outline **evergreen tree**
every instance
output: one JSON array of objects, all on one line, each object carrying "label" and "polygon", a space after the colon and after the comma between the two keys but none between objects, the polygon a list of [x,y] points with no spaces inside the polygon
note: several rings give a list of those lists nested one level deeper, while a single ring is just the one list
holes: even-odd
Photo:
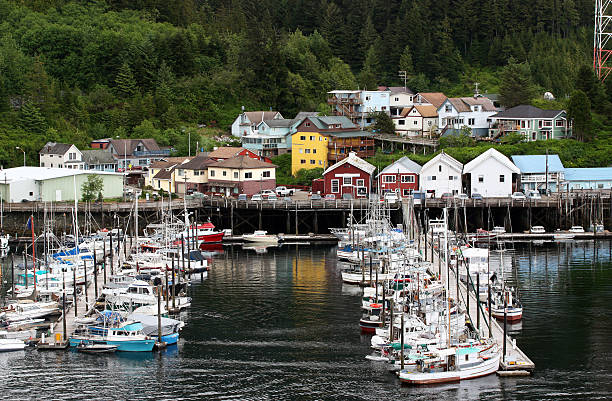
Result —
[{"label": "evergreen tree", "polygon": [[137,89],[136,82],[133,75],[130,67],[127,62],[124,62],[120,68],[117,74],[115,81],[116,86],[115,88],[118,95],[119,96],[125,99],[133,97],[136,93]]},{"label": "evergreen tree", "polygon": [[47,125],[45,119],[42,115],[40,111],[32,102],[28,101],[21,107],[19,119],[19,123],[22,128],[29,133],[41,134],[45,132]]},{"label": "evergreen tree", "polygon": [[325,0],[321,4],[325,5],[323,17],[321,28],[321,32],[328,43],[335,56],[343,57],[344,31],[343,15],[336,3],[332,2],[325,4]]},{"label": "evergreen tree", "polygon": [[409,45],[406,45],[400,57],[399,64],[399,71],[405,71],[407,76],[410,77],[414,74],[414,67],[412,59],[412,53]]},{"label": "evergreen tree", "polygon": [[568,106],[568,117],[573,120],[573,134],[578,140],[585,141],[589,141],[592,137],[591,125],[592,121],[591,114],[591,107],[589,99],[585,92],[581,90],[576,90],[571,95]]},{"label": "evergreen tree", "polygon": [[600,112],[605,112],[609,107],[609,102],[607,99],[606,90],[604,86],[597,78],[592,68],[587,65],[582,65],[578,71],[575,83],[575,88],[585,93],[595,111]]},{"label": "evergreen tree", "polygon": [[502,71],[501,76],[500,91],[501,103],[508,108],[523,104],[528,104],[535,94],[535,88],[532,82],[529,63],[518,63],[514,58],[510,58],[507,64]]},{"label": "evergreen tree", "polygon": [[366,54],[366,57],[361,71],[359,74],[358,79],[359,85],[361,89],[370,90],[374,90],[378,87],[379,73],[379,57],[375,48],[375,46],[370,46]]},{"label": "evergreen tree", "polygon": [[387,113],[383,111],[371,114],[369,116],[375,119],[374,123],[371,127],[372,130],[378,133],[387,134],[391,135],[395,134],[395,125],[393,121]]}]

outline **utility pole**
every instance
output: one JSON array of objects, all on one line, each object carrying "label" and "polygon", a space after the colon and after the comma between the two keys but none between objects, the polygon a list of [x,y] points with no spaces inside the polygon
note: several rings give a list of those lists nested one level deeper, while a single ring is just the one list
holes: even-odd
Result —
[{"label": "utility pole", "polygon": [[405,71],[398,71],[398,72],[400,79],[403,79],[404,83],[404,89],[406,92],[407,88],[407,71],[403,70]]}]

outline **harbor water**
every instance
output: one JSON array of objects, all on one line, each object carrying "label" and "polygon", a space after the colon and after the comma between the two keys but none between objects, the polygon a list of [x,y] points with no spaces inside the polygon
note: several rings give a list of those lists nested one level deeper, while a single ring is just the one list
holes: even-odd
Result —
[{"label": "harbor water", "polygon": [[370,337],[360,334],[358,323],[360,315],[360,289],[342,283],[334,245],[284,245],[278,248],[242,249],[238,246],[228,247],[214,256],[208,277],[201,280],[196,274],[189,295],[193,297],[192,307],[180,317],[186,321],[179,345],[158,353],[119,353],[112,355],[86,355],[73,352],[45,352],[33,350],[0,354],[0,378],[4,399],[121,400],[155,399],[162,400],[200,400],[204,399],[269,400],[295,399],[344,400],[520,399],[543,400],[609,398],[612,391],[612,247],[610,241],[570,242],[510,245],[503,255],[494,253],[491,266],[504,264],[504,276],[509,284],[517,287],[525,309],[522,323],[509,327],[521,348],[536,364],[533,377],[501,378],[494,375],[472,381],[429,387],[401,387],[396,377],[388,372],[386,365],[366,360]]}]

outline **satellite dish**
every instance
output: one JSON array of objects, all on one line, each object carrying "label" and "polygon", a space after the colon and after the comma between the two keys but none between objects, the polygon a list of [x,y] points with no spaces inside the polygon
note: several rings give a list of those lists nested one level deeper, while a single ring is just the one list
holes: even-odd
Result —
[{"label": "satellite dish", "polygon": [[555,98],[551,92],[545,92],[544,95],[544,99],[549,100],[555,100]]}]

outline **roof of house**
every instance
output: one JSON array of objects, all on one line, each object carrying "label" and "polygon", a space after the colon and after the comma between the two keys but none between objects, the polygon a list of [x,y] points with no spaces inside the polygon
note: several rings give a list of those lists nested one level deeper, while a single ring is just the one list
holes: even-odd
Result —
[{"label": "roof of house", "polygon": [[160,168],[167,168],[177,164],[181,164],[190,161],[195,157],[181,156],[177,156],[175,157],[165,157],[158,161],[152,163],[149,167],[153,169]]},{"label": "roof of house", "polygon": [[444,93],[438,92],[434,92],[430,93],[419,93],[420,96],[428,102],[437,108],[438,108],[446,101],[447,97]]},{"label": "roof of house", "polygon": [[445,153],[443,149],[440,153],[433,158],[422,166],[421,171],[425,170],[431,166],[443,161],[450,165],[454,167],[459,171],[462,171],[463,164],[458,161],[451,156]]},{"label": "roof of house", "polygon": [[378,90],[381,91],[385,91],[385,90],[389,91],[393,94],[399,93],[414,94],[414,92],[409,89],[409,88],[401,86],[390,87],[388,86],[379,86]]},{"label": "roof of house", "polygon": [[318,116],[319,114],[319,112],[313,111],[301,111],[299,112],[298,112],[294,119],[295,120],[301,120],[307,118],[305,117]]},{"label": "roof of house", "polygon": [[357,127],[348,117],[344,116],[311,116],[307,117],[316,127],[322,130],[330,129],[329,126],[332,125],[340,125],[339,129],[352,129]]},{"label": "roof of house", "polygon": [[472,171],[472,170],[482,162],[489,158],[494,158],[514,173],[519,174],[521,170],[514,164],[504,155],[495,149],[494,148],[490,148],[466,164],[464,165],[463,172],[468,173]]},{"label": "roof of house", "polygon": [[282,115],[277,111],[253,111],[251,112],[244,112],[244,115],[247,117],[251,124],[255,124],[256,125],[266,120],[273,120],[278,114],[282,119]]},{"label": "roof of house", "polygon": [[211,158],[207,155],[200,154],[189,161],[178,166],[180,169],[195,170],[200,170],[204,169],[208,166],[217,162],[217,161]]},{"label": "roof of house", "polygon": [[396,172],[400,166],[404,168],[404,169],[416,174],[420,173],[421,166],[407,157],[408,156],[404,156],[393,163],[384,168],[378,175],[379,176],[382,174]]},{"label": "roof of house", "polygon": [[174,169],[162,169],[152,178],[157,179],[162,179],[166,180],[171,178],[173,170]]},{"label": "roof of house", "polygon": [[275,164],[269,163],[256,159],[243,155],[238,156],[234,157],[223,160],[210,164],[209,167],[213,167],[232,168],[241,169],[266,168],[273,168],[277,167]]},{"label": "roof of house", "polygon": [[428,118],[437,117],[438,115],[436,106],[431,105],[416,105],[404,108],[401,113],[401,117],[406,117],[414,107],[418,111],[421,117]]},{"label": "roof of house", "polygon": [[612,167],[601,167],[597,168],[565,168],[565,180],[570,181],[612,181]]},{"label": "roof of house", "polygon": [[83,159],[84,162],[91,165],[102,164],[116,164],[117,162],[113,157],[111,153],[105,150],[101,149],[95,149],[93,150],[86,150],[82,151]]},{"label": "roof of house", "polygon": [[[546,155],[513,155],[511,158],[514,164],[519,168],[521,173],[545,173],[546,169]],[[565,170],[558,155],[554,154],[552,155],[548,155],[548,168],[549,172],[560,172]]]},{"label": "roof of house", "polygon": [[233,147],[225,146],[223,147],[219,147],[208,154],[209,158],[222,159],[227,159],[236,156],[241,152],[246,149],[242,147]]},{"label": "roof of house", "polygon": [[341,166],[345,164],[349,164],[367,173],[368,174],[372,174],[376,167],[364,160],[358,157],[354,152],[350,152],[349,156],[329,167],[324,171],[324,175]]},{"label": "roof of house", "polygon": [[354,131],[332,132],[326,132],[322,133],[322,135],[331,136],[337,138],[343,138],[364,137],[370,137],[374,135],[371,132],[358,130],[360,131]]},{"label": "roof of house", "polygon": [[72,144],[68,144],[52,142],[47,142],[43,147],[40,152],[40,154],[59,154],[63,155],[73,146]]},{"label": "roof of house", "polygon": [[524,119],[533,118],[550,119],[554,118],[560,114],[564,112],[564,110],[545,110],[529,105],[520,105],[514,107],[498,113],[492,116],[493,117],[503,119]]},{"label": "roof of house", "polygon": [[126,155],[128,156],[132,155],[139,143],[141,143],[145,146],[148,151],[160,150],[159,146],[155,139],[151,138],[146,138],[142,139],[111,139],[110,142],[118,156],[122,156]]},{"label": "roof of house", "polygon": [[471,112],[471,106],[478,105],[482,106],[482,111],[495,111],[497,110],[491,100],[485,97],[463,97],[459,98],[448,98],[448,100],[455,108],[459,112]]},{"label": "roof of house", "polygon": [[272,128],[289,128],[299,120],[293,119],[273,119],[271,120],[266,120],[262,122]]}]

